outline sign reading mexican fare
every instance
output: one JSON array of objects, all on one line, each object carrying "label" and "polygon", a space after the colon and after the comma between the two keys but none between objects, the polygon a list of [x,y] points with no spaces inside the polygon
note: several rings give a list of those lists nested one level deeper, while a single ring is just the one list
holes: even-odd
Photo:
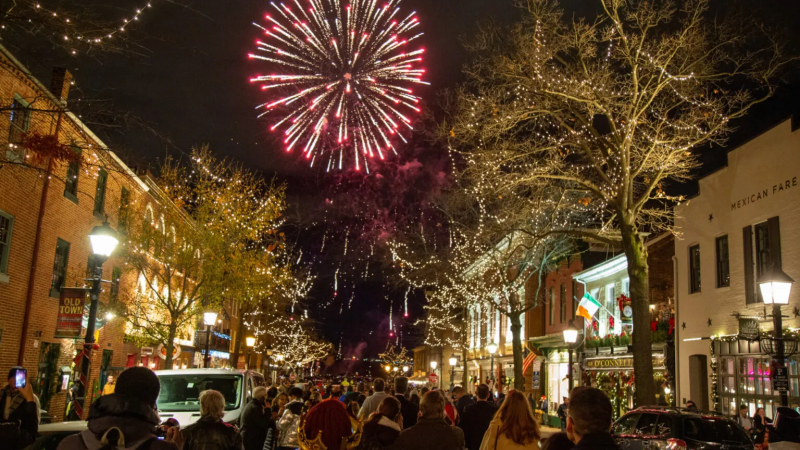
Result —
[{"label": "sign reading mexican fare", "polygon": [[[585,363],[586,370],[633,370],[633,356],[624,356],[622,357],[599,358],[587,359]],[[652,354],[652,364],[655,369],[664,369],[664,354]]]},{"label": "sign reading mexican fare", "polygon": [[84,312],[84,306],[87,289],[83,288],[62,288],[60,295],[55,338],[81,338],[82,320]]}]

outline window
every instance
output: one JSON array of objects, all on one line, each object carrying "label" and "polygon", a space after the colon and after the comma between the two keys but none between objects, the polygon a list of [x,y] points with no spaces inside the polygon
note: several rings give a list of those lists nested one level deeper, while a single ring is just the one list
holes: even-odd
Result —
[{"label": "window", "polygon": [[630,278],[626,278],[622,280],[622,292],[625,296],[630,297]]},{"label": "window", "polygon": [[112,304],[117,302],[119,297],[119,292],[121,273],[121,268],[115,266],[112,270],[112,276],[110,290],[109,299]]},{"label": "window", "polygon": [[673,427],[673,419],[670,415],[663,414],[659,416],[659,417],[654,430],[654,435],[659,436],[667,436],[671,434]]},{"label": "window", "polygon": [[716,247],[717,287],[730,287],[729,255],[728,248],[728,236],[724,235],[716,238]]},{"label": "window", "polygon": [[98,172],[96,189],[94,207],[94,211],[93,211],[96,216],[102,216],[104,213],[105,198],[107,178],[107,172],[101,168]]},{"label": "window", "polygon": [[701,282],[700,259],[700,249],[699,245],[694,245],[689,247],[689,267],[690,271],[689,278],[690,284],[689,289],[690,293],[696,293],[701,291]]},{"label": "window", "polygon": [[770,218],[765,222],[752,226],[743,227],[744,249],[745,283],[746,303],[750,304],[762,301],[760,291],[757,287],[758,279],[771,268],[782,268],[781,256],[780,229],[779,216]]},{"label": "window", "polygon": [[770,230],[767,221],[759,224],[755,225],[755,246],[756,268],[756,279],[760,278],[764,273],[768,271],[772,263],[771,252],[771,241]]},{"label": "window", "polygon": [[565,323],[567,316],[566,310],[567,312],[566,285],[562,283],[560,287],[560,323]]},{"label": "window", "polygon": [[59,297],[61,288],[64,284],[66,280],[66,272],[69,254],[70,243],[59,238],[57,241],[57,247],[56,247],[50,295],[53,297]]},{"label": "window", "polygon": [[30,130],[31,111],[29,108],[29,103],[22,99],[19,95],[15,94],[11,107],[10,118],[9,143],[18,145],[22,143],[22,135]]},{"label": "window", "polygon": [[629,435],[633,434],[637,423],[640,417],[640,414],[634,414],[625,415],[623,418],[613,425],[612,432],[613,434],[618,436],[623,435]]},{"label": "window", "polygon": [[578,302],[578,296],[577,283],[573,278],[572,283],[572,317],[575,318],[575,314],[577,310]]},{"label": "window", "polygon": [[0,281],[8,282],[8,264],[14,217],[0,210]]},{"label": "window", "polygon": [[[77,192],[78,194],[79,171],[79,159],[77,159],[68,163],[67,171],[65,181],[65,185],[64,196],[75,203],[78,203]],[[81,151],[79,147],[73,145],[71,150],[80,155]]]},{"label": "window", "polygon": [[653,429],[659,415],[650,413],[644,413],[638,422],[635,429],[634,434],[644,436],[648,436],[652,435]]},{"label": "window", "polygon": [[554,295],[554,288],[550,286],[549,293],[549,323],[550,325],[554,325],[555,306]]},{"label": "window", "polygon": [[128,220],[130,197],[130,191],[124,187],[122,187],[120,197],[120,204],[118,214],[118,229],[121,231],[126,231],[128,224]]}]

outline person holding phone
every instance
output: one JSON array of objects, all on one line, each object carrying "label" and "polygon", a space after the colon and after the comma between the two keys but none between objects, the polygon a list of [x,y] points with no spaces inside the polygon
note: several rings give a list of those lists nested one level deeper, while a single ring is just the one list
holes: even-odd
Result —
[{"label": "person holding phone", "polygon": [[31,385],[27,381],[27,369],[17,366],[11,369],[8,374],[8,385],[0,392],[0,405],[3,409],[0,425],[0,440],[8,445],[13,449],[22,449],[35,441],[38,430],[38,401],[33,393]]}]

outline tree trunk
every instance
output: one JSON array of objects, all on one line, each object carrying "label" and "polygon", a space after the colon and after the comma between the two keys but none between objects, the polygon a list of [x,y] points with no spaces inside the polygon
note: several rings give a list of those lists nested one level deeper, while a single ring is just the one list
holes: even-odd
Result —
[{"label": "tree trunk", "polygon": [[234,346],[233,353],[231,357],[231,364],[232,368],[238,368],[238,362],[240,349],[240,345],[242,341],[242,335],[244,331],[244,321],[241,312],[240,314],[237,330],[236,336],[236,340]]},{"label": "tree trunk", "polygon": [[520,312],[515,312],[508,315],[508,318],[511,322],[512,342],[514,369],[514,389],[524,393],[525,385],[523,375],[523,361],[522,352],[521,331],[522,327],[520,317]]},{"label": "tree trunk", "polygon": [[166,345],[166,355],[165,362],[164,366],[166,370],[172,369],[173,363],[173,355],[175,343],[175,337],[177,333],[177,323],[172,320],[169,326],[168,339]]},{"label": "tree trunk", "polygon": [[464,308],[464,315],[463,313],[464,320],[461,321],[462,330],[461,331],[461,341],[462,363],[463,367],[461,385],[467,392],[470,392],[468,384],[469,383],[468,376],[467,364],[468,348],[468,341],[469,321],[465,319],[469,318],[468,317],[466,308]]},{"label": "tree trunk", "polygon": [[633,314],[633,331],[632,335],[635,383],[635,406],[655,405],[655,384],[653,376],[649,305],[649,269],[647,259],[647,249],[644,244],[644,240],[634,225],[622,223],[621,229],[622,245],[627,259]]}]

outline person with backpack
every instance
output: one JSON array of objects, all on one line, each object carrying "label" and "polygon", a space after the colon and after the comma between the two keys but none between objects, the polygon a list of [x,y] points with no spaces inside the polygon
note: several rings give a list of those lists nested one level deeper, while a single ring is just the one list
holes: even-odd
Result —
[{"label": "person with backpack", "polygon": [[99,397],[91,406],[88,418],[88,429],[78,434],[70,436],[61,441],[56,450],[183,450],[183,437],[179,427],[170,427],[164,441],[158,439],[156,434],[160,421],[157,414],[156,403],[160,389],[160,381],[153,371],[145,367],[138,366],[126,369],[117,378],[115,393]]}]

